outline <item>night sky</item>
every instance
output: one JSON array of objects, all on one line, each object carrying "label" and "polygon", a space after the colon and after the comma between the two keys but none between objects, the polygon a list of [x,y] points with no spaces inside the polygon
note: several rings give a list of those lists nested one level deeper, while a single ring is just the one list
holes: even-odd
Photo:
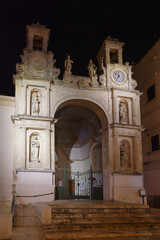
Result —
[{"label": "night sky", "polygon": [[123,54],[124,61],[133,62],[137,62],[141,59],[160,37],[160,21],[158,1],[145,1],[101,0],[47,0],[43,1],[29,0],[4,0],[0,2],[0,29],[1,33],[0,38],[0,94],[5,95],[14,96],[14,87],[12,77],[15,72],[15,64],[20,61],[20,55],[25,47],[26,30],[26,26],[37,22],[51,29],[49,45],[49,50],[54,53],[54,58],[57,60],[55,66],[61,69],[62,76],[64,69],[64,60],[69,53],[74,63],[72,69],[72,74],[88,76],[87,67],[90,58],[92,58],[94,63],[97,64],[96,55],[101,45],[108,35],[125,43]]}]

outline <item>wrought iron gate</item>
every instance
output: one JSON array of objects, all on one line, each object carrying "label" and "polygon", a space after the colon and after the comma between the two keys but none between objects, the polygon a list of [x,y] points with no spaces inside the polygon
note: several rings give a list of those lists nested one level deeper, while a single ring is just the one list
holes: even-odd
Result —
[{"label": "wrought iron gate", "polygon": [[103,198],[103,180],[102,171],[92,171],[91,167],[90,170],[84,172],[78,171],[71,171],[67,169],[64,166],[64,169],[58,169],[56,172],[56,199],[93,199],[102,200]]}]

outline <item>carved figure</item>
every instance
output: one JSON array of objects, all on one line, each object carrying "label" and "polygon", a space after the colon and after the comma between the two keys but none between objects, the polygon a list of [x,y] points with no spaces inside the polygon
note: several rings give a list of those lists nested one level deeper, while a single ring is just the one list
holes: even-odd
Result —
[{"label": "carved figure", "polygon": [[16,72],[18,75],[22,75],[24,72],[24,64],[22,63],[17,63],[16,66]]},{"label": "carved figure", "polygon": [[65,71],[70,72],[71,72],[72,67],[72,63],[75,63],[70,59],[70,55],[68,55],[66,60],[65,61],[65,65],[64,63],[65,69]]},{"label": "carved figure", "polygon": [[40,99],[40,95],[39,91],[35,91],[32,93],[31,100],[31,114],[34,115],[39,115],[40,111],[40,106],[41,100]]},{"label": "carved figure", "polygon": [[128,110],[127,103],[123,102],[120,102],[119,107],[119,120],[121,124],[127,124],[128,122]]},{"label": "carved figure", "polygon": [[40,140],[38,135],[32,135],[31,140],[31,161],[38,161],[39,163],[39,156],[40,148],[40,144],[39,140]]},{"label": "carved figure", "polygon": [[97,68],[93,62],[92,63],[92,59],[90,59],[88,66],[87,65],[89,75],[92,79],[92,77],[97,75],[96,72],[97,72]]},{"label": "carved figure", "polygon": [[124,168],[126,168],[130,167],[130,158],[129,160],[130,156],[130,149],[129,142],[127,141],[121,141],[120,148],[120,166]]},{"label": "carved figure", "polygon": [[102,73],[99,77],[99,79],[100,85],[105,87],[106,85],[106,78],[104,73]]}]

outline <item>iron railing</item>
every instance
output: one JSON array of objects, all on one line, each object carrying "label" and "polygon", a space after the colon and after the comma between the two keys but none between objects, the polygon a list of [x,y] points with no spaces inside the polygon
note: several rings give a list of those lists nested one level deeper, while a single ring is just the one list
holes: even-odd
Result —
[{"label": "iron railing", "polygon": [[65,167],[62,169],[57,169],[55,174],[56,178],[56,189],[55,198],[58,199],[103,199],[103,178],[102,171],[93,171],[91,167],[90,170],[86,171],[71,171],[67,169]]},{"label": "iron railing", "polygon": [[147,204],[150,205],[148,206],[152,208],[156,208],[160,209],[160,196],[156,195],[148,195],[147,198]]}]

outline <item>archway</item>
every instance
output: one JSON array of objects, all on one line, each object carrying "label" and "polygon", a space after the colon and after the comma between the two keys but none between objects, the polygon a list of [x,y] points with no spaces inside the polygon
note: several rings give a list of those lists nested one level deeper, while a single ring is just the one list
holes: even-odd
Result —
[{"label": "archway", "polygon": [[[56,186],[58,190],[58,198],[84,198],[103,199],[103,167],[103,163],[102,159],[107,162],[107,154],[106,150],[102,154],[102,145],[104,141],[104,137],[103,130],[107,125],[107,118],[102,109],[97,105],[95,103],[84,100],[79,100],[70,100],[61,104],[58,108],[55,114],[55,119],[57,119],[57,122],[55,126],[55,146],[57,159],[55,168],[57,173],[56,178]],[[93,164],[93,157],[96,153],[97,169],[95,168],[95,164]],[[107,150],[107,143],[105,148]]]}]

